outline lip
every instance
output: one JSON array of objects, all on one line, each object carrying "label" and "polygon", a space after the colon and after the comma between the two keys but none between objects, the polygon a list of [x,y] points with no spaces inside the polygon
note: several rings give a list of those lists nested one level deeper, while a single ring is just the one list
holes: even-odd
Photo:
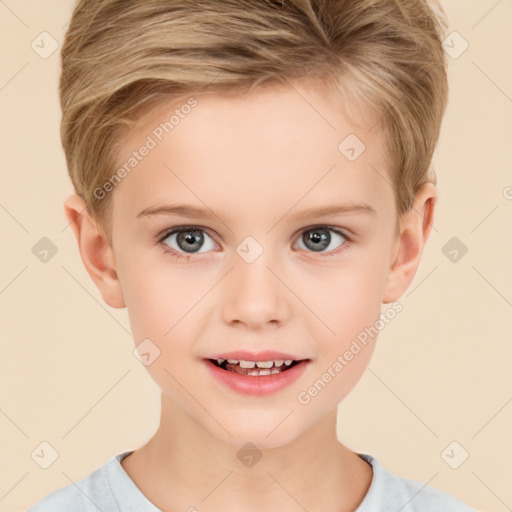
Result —
[{"label": "lip", "polygon": [[301,357],[299,356],[271,350],[267,350],[256,353],[244,350],[239,350],[226,353],[213,355],[207,359],[232,359],[259,362],[257,361],[284,360],[291,360],[298,361],[310,358]]},{"label": "lip", "polygon": [[[209,372],[216,380],[230,389],[240,394],[259,397],[275,393],[290,385],[298,379],[305,371],[311,360],[303,360],[287,370],[275,374],[258,376],[239,374],[235,372],[223,369],[208,359],[203,359],[203,364],[205,364]],[[272,354],[271,359],[276,358],[283,359],[286,357],[292,360],[292,357],[281,353],[279,357],[275,357],[276,352],[265,352],[264,358]],[[240,356],[241,352],[223,354],[232,356],[234,354]],[[247,353],[243,353],[244,357],[247,357]],[[228,357],[234,359],[238,357]],[[257,359],[247,359],[250,360],[259,360]],[[270,360],[268,359],[258,359],[261,360]],[[261,353],[257,356],[261,357]],[[253,353],[250,357],[254,357]],[[226,357],[218,357],[223,359]]]}]

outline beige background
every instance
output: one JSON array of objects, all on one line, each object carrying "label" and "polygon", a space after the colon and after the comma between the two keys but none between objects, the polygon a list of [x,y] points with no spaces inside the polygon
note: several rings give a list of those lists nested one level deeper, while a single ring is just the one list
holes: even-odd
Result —
[{"label": "beige background", "polygon": [[[404,309],[381,333],[369,370],[339,409],[340,437],[351,449],[374,454],[391,472],[445,489],[479,510],[499,512],[512,508],[511,470],[512,388],[512,187],[512,94],[512,2],[508,0],[444,0],[450,23],[448,34],[456,30],[470,45],[457,59],[449,58],[450,101],[434,162],[439,179],[439,203],[433,231],[414,282],[401,299]],[[81,263],[75,239],[64,215],[63,200],[73,192],[60,144],[57,87],[60,47],[72,6],[72,1],[1,0],[0,5],[0,33],[3,61],[0,69],[1,167],[0,220],[3,234],[0,273],[1,343],[0,427],[3,462],[0,469],[0,511],[23,511],[49,492],[84,477],[114,454],[140,446],[152,435],[159,421],[159,391],[135,356],[126,311],[107,307]],[[45,440],[60,454],[48,469],[42,469],[31,456]],[[42,237],[48,237],[59,251],[44,264],[31,250]],[[468,247],[468,252],[453,263],[441,249],[454,236]],[[31,46],[32,41],[50,50],[47,32],[59,43],[59,49],[44,59]],[[458,461],[465,449],[470,457],[456,470],[444,460]],[[447,41],[455,52],[463,47],[453,37]],[[453,451],[444,449],[454,441],[458,442]]]}]

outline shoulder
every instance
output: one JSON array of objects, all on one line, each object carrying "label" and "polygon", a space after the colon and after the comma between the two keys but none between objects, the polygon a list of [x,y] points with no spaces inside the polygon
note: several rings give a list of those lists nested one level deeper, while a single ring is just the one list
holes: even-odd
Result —
[{"label": "shoulder", "polygon": [[374,474],[371,484],[366,496],[356,512],[382,512],[394,509],[404,512],[476,512],[476,511],[455,497],[439,489],[414,480],[402,478],[392,473],[383,466],[371,455],[358,453],[358,455],[368,462],[372,466]]},{"label": "shoulder", "polygon": [[68,512],[72,510],[83,512],[98,512],[98,510],[106,510],[113,512],[119,512],[119,508],[110,490],[110,486],[107,471],[107,466],[112,460],[111,458],[106,464],[100,467],[81,480],[69,484],[50,493],[31,507],[27,512]]}]

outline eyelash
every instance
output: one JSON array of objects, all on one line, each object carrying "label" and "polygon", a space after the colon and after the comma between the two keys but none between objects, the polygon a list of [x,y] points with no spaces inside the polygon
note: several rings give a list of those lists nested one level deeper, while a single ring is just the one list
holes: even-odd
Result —
[{"label": "eyelash", "polygon": [[[202,231],[208,234],[208,230],[207,230],[198,226],[189,225],[191,226],[181,226],[178,228],[169,229],[157,236],[157,243],[163,247],[163,251],[179,261],[184,259],[188,262],[193,255],[199,253],[190,253],[189,255],[182,253],[170,248],[164,241],[171,235],[194,230]],[[338,255],[349,248],[352,243],[352,238],[344,231],[334,227],[326,225],[316,225],[302,230],[301,235],[309,231],[327,229],[342,237],[344,241],[340,247],[325,253],[317,253],[324,257],[329,257]]]}]

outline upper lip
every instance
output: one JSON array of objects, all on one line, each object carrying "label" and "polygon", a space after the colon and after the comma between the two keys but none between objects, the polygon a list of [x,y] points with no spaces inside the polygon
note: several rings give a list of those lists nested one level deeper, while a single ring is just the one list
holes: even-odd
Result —
[{"label": "upper lip", "polygon": [[299,361],[309,358],[305,358],[291,354],[277,351],[269,350],[258,352],[252,352],[245,350],[239,350],[220,354],[216,354],[208,359],[230,359],[259,362],[260,361],[283,360],[294,360]]}]

